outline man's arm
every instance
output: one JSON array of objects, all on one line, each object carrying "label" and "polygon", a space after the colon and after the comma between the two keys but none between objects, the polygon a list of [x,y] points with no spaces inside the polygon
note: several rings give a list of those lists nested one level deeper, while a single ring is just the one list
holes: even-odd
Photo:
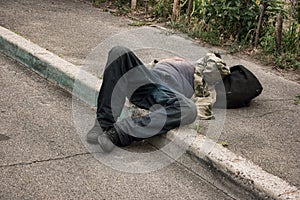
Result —
[{"label": "man's arm", "polygon": [[182,58],[178,57],[170,57],[172,58],[167,58],[159,61],[158,63],[169,62],[179,62],[186,61]]}]

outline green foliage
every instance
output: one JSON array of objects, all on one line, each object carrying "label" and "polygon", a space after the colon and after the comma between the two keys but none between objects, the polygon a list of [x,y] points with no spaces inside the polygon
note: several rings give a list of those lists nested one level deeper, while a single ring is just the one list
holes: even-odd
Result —
[{"label": "green foliage", "polygon": [[98,6],[101,2],[101,0],[92,0],[92,2],[93,4]]},{"label": "green foliage", "polygon": [[298,30],[299,25],[296,21],[291,21],[288,27],[283,30],[282,45],[279,53],[276,48],[275,33],[275,27],[269,25],[268,28],[264,34],[261,38],[260,46],[259,48],[261,55],[262,60],[267,64],[271,63],[281,68],[300,68],[300,33]]},{"label": "green foliage", "polygon": [[159,0],[155,3],[154,7],[154,11],[153,13],[155,17],[163,19],[163,21],[164,21],[170,17],[171,16],[172,8],[172,2],[174,1],[170,0]]},{"label": "green foliage", "polygon": [[211,31],[221,36],[225,40],[229,39],[234,38],[239,41],[243,40],[242,39],[248,32],[256,27],[257,18],[259,15],[259,8],[257,4],[252,0],[238,1],[226,0],[220,1],[216,1],[210,0],[212,1],[205,0],[206,4],[203,6],[205,12],[202,12],[203,18],[207,24],[211,27]]},{"label": "green foliage", "polygon": [[[259,35],[258,52],[262,60],[266,63],[271,63],[283,68],[289,67],[300,68],[300,40],[300,29],[299,25],[300,19],[300,4],[298,0],[294,8],[291,7],[290,1],[280,0],[193,0],[193,4],[189,23],[186,22],[186,16],[189,0],[180,0],[179,10],[178,11],[179,15],[176,19],[176,21],[172,21],[172,17],[173,0],[147,0],[147,6],[152,13],[153,17],[162,21],[166,21],[167,25],[175,29],[186,33],[192,37],[200,39],[213,45],[220,45],[230,47],[229,51],[239,51],[245,48],[253,48],[261,5],[266,3],[267,7],[263,17],[262,29]],[[126,12],[129,11],[131,1],[127,0],[116,0],[112,1],[98,0],[92,0],[95,4],[103,2],[109,2]],[[283,27],[281,45],[279,49],[276,45],[277,17],[279,13],[283,16]],[[146,5],[146,1],[139,1],[137,6],[143,9]],[[139,23],[132,23],[133,26],[139,26]]]},{"label": "green foliage", "polygon": [[[186,28],[178,25],[175,26],[195,37],[199,38],[211,44],[224,46],[225,44],[230,46],[230,50],[237,51],[247,47],[251,47],[255,36],[258,20],[260,13],[260,7],[255,0],[194,0],[192,16],[194,19]],[[289,18],[286,2],[281,0],[265,0],[260,3],[267,3],[266,11],[263,18],[263,24],[260,36],[259,52],[262,59],[266,64],[274,64],[279,67],[284,68],[300,68],[299,51],[300,53],[300,33],[299,22],[297,22],[299,15],[299,3],[295,6],[296,13],[293,20],[289,20],[290,22],[287,24]],[[276,48],[276,34],[277,16],[279,13],[283,15],[285,23],[282,36],[280,51]],[[181,18],[185,18],[184,14]],[[185,6],[186,1],[183,5]]]},{"label": "green foliage", "polygon": [[294,16],[298,23],[299,25],[300,21],[300,3],[299,0],[295,6],[295,12]]},{"label": "green foliage", "polygon": [[296,52],[294,53],[299,53],[300,47],[300,42],[299,37],[300,39],[300,34],[297,30],[299,26],[296,22],[292,21],[293,22],[290,22],[288,29],[284,30],[283,35],[283,44],[281,48],[284,53],[291,51]]},{"label": "green foliage", "polygon": [[265,31],[263,37],[261,38],[260,45],[261,52],[267,54],[273,54],[271,53],[276,52],[276,48],[275,31],[275,27],[271,26],[269,26],[263,31]]},{"label": "green foliage", "polygon": [[[175,22],[169,23],[172,27],[188,33],[192,36],[199,38],[214,45],[220,45],[226,42],[237,42],[250,44],[254,37],[255,31],[254,31],[257,25],[257,19],[259,15],[259,6],[255,2],[255,0],[235,0],[237,1],[227,0],[218,1],[214,0],[194,0],[191,17],[191,22],[189,25],[185,24],[185,19],[186,17],[185,12],[181,12],[180,18]],[[186,10],[188,1],[184,1],[181,5],[181,10]]]},{"label": "green foliage", "polygon": [[128,8],[131,6],[129,6],[131,2],[130,0],[114,0],[113,3],[114,1],[114,5],[118,7],[119,9],[128,10]]}]

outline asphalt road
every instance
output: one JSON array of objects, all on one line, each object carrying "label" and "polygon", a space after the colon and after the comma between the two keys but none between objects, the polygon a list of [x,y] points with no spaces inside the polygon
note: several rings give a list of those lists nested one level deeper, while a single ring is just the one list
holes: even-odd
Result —
[{"label": "asphalt road", "polygon": [[[0,54],[0,87],[1,91],[0,108],[0,199],[104,199],[232,199],[231,197],[206,182],[189,170],[176,162],[164,168],[150,173],[140,174],[120,172],[110,168],[95,159],[83,145],[74,127],[72,116],[72,99],[70,95],[60,89],[19,64]],[[152,149],[150,145],[143,143],[131,149],[137,152]]]}]

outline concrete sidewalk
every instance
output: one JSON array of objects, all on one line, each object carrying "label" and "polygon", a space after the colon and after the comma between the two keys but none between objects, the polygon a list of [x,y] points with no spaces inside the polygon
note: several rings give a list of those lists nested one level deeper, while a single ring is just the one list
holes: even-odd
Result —
[{"label": "concrete sidewalk", "polygon": [[[90,52],[98,43],[102,44],[94,51],[100,55],[99,59],[104,62],[103,58],[111,46],[115,44],[121,44],[135,48],[150,47],[154,44],[157,49],[162,48],[168,51],[152,51],[150,57],[166,56],[173,53],[181,55],[191,60],[196,58],[199,54],[203,54],[209,50],[197,45],[191,41],[175,35],[171,35],[154,28],[137,29],[127,26],[129,20],[125,18],[117,18],[101,11],[84,2],[76,1],[59,1],[52,4],[42,1],[26,0],[28,1],[1,2],[1,25],[14,31],[43,47],[55,53],[76,65],[83,65],[85,69],[95,75],[99,73],[96,69],[87,66],[84,62],[86,56],[95,57]],[[253,101],[252,105],[248,108],[228,110],[225,123],[225,127],[220,138],[221,141],[227,140],[229,144],[228,148],[235,153],[252,161],[257,165],[261,166],[264,170],[281,178],[293,185],[299,187],[299,143],[298,134],[300,127],[298,118],[300,111],[300,107],[293,104],[294,96],[300,93],[300,85],[265,71],[263,67],[231,56],[225,56],[224,60],[230,65],[235,64],[243,64],[253,71],[261,81],[264,87],[263,94]],[[294,189],[281,193],[280,198],[284,198],[285,195],[299,195],[299,191]],[[149,52],[138,51],[147,62]],[[115,33],[120,33],[112,40],[105,40]],[[126,30],[131,32],[125,34],[121,32]],[[135,36],[130,40],[125,36],[131,37]],[[233,163],[239,161],[233,159]]]}]

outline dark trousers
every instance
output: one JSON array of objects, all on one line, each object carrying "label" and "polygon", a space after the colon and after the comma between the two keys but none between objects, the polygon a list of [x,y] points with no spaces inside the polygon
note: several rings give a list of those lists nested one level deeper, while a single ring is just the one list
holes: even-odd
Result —
[{"label": "dark trousers", "polygon": [[[177,91],[170,89],[166,83],[161,80],[161,76],[145,67],[133,52],[126,48],[121,46],[116,46],[110,50],[106,66],[103,77],[103,81],[101,87],[98,98],[97,117],[101,127],[104,129],[114,126],[118,132],[121,144],[120,146],[130,145],[133,141],[151,137],[155,135],[166,133],[170,130],[193,122],[196,118],[197,113],[195,104],[189,99]],[[127,117],[123,119],[118,119],[123,109],[126,98],[135,105],[140,108],[146,109],[152,111],[148,115],[135,118]]]}]

